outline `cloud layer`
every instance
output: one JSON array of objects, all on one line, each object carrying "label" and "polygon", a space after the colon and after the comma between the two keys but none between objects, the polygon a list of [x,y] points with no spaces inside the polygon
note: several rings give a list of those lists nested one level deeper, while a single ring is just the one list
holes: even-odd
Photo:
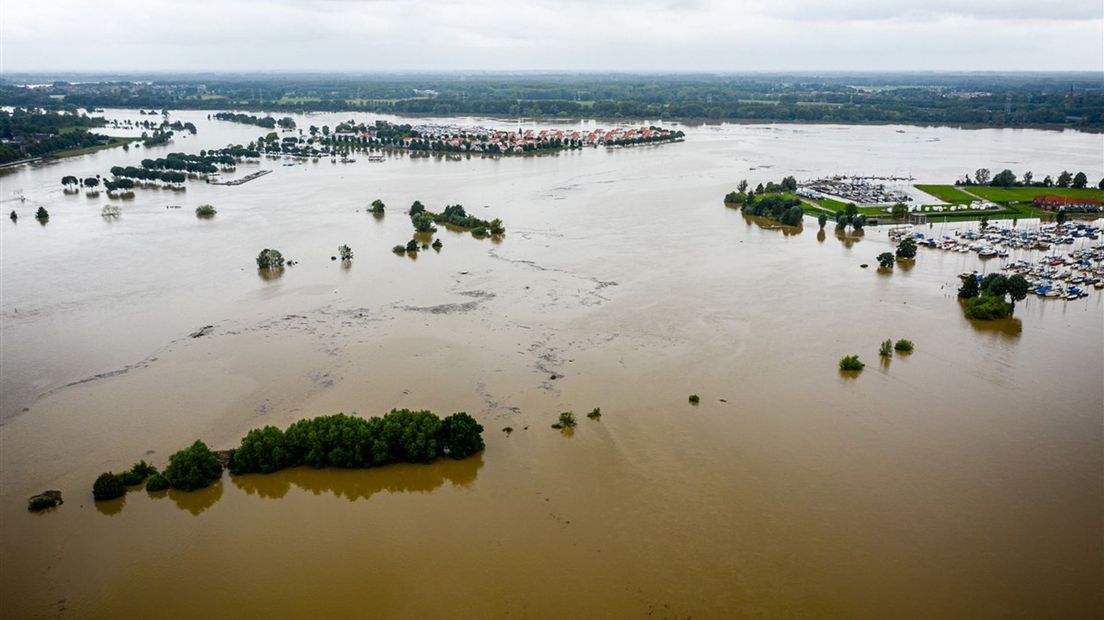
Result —
[{"label": "cloud layer", "polygon": [[603,2],[560,0],[192,0],[186,3],[173,0],[52,0],[48,2],[4,2],[0,24],[3,71],[66,70],[314,70],[351,71],[460,69],[479,70],[672,70],[695,71],[806,70],[1104,70],[1104,4],[1098,0],[1051,1],[1005,0],[853,0],[846,2],[799,0],[610,0]]}]

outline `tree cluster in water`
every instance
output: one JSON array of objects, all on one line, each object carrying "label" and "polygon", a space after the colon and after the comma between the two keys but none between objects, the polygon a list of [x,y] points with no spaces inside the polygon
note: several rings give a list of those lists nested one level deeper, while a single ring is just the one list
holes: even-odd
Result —
[{"label": "tree cluster in water", "polygon": [[[979,280],[974,273],[963,277],[963,283],[958,292],[959,299],[964,301],[964,311],[967,317],[976,320],[991,320],[1005,318],[1012,316],[1016,302],[1026,298],[1030,287],[1025,277],[1017,273],[1009,277],[1003,274],[993,272]],[[1012,300],[1006,302],[1006,297]]]},{"label": "tree cluster in water", "polygon": [[215,119],[258,126],[269,129],[273,129],[278,126],[285,129],[294,129],[296,126],[295,120],[290,117],[284,117],[278,120],[270,116],[260,117],[246,114],[227,112],[220,112],[213,115]]},{"label": "tree cluster in water", "polygon": [[428,463],[443,455],[458,459],[465,458],[483,450],[482,426],[467,413],[456,413],[441,419],[430,411],[393,410],[381,417],[363,418],[339,414],[297,421],[283,431],[273,425],[250,431],[232,455],[229,467],[231,473],[269,473],[288,467],[303,465],[319,467],[366,468],[397,462]]},{"label": "tree cluster in water", "polygon": [[780,183],[768,182],[765,186],[760,183],[755,189],[750,189],[746,180],[740,182],[737,190],[725,195],[725,204],[742,204],[745,213],[775,220],[787,226],[797,226],[801,224],[804,212],[800,199],[790,193],[797,189],[797,181],[793,176],[786,176]]}]

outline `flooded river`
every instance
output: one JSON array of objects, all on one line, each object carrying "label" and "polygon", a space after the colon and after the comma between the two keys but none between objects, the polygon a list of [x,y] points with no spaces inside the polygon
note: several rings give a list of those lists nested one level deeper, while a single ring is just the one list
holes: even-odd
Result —
[{"label": "flooded river", "polygon": [[[62,175],[88,176],[154,156],[248,142],[263,130],[181,111],[172,120],[193,121],[200,131],[164,147],[112,151],[0,172],[0,206],[22,217],[3,221],[0,380],[0,615],[6,618],[227,617],[863,617],[1099,617],[1104,610],[1104,294],[1073,301],[1027,299],[1007,324],[966,321],[955,298],[956,274],[1000,264],[921,248],[915,266],[885,274],[860,267],[891,247],[885,226],[843,239],[808,220],[799,234],[776,230],[720,203],[735,184],[839,173],[913,175],[920,182],[948,182],[981,166],[1055,175],[1063,169],[1104,176],[1104,137],[1082,133],[875,126],[729,125],[687,127],[683,144],[521,158],[368,162],[242,165],[237,177],[265,167],[273,173],[240,186],[188,185],[187,191],[141,190],[128,201],[61,193]],[[268,476],[229,476],[205,491],[154,496],[136,490],[121,501],[93,504],[90,490],[96,474],[144,459],[163,467],[169,454],[199,438],[216,448],[233,447],[250,428],[335,412],[379,415],[395,407],[469,412],[484,425],[487,450],[473,459],[357,471],[295,469]],[[389,249],[411,238],[405,210],[416,198],[433,210],[458,202],[480,218],[502,217],[509,233],[497,241],[441,229],[442,249],[404,258]],[[253,258],[266,246],[300,262],[274,277],[259,277]],[[27,513],[25,497],[56,487],[66,504],[44,514]],[[877,346],[885,338],[914,340],[917,351],[879,364]],[[868,364],[858,378],[841,377],[836,362],[854,352]],[[548,428],[565,409],[581,417],[573,433]],[[301,128],[369,116],[296,116]],[[356,255],[347,267],[330,258],[344,242]],[[193,211],[202,202],[217,206],[217,217],[199,221]],[[364,212],[374,197],[388,204],[383,219]],[[99,216],[108,201],[123,207],[118,220]],[[513,121],[459,119],[471,124],[513,127]],[[39,204],[51,212],[46,226],[32,219]],[[140,119],[135,111],[108,111],[108,117]],[[598,406],[600,422],[581,416]]]}]

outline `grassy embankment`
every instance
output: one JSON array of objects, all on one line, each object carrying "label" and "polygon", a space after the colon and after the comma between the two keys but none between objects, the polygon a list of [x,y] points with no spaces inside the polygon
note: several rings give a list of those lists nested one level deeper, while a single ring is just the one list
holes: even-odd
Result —
[{"label": "grassy embankment", "polygon": [[86,147],[62,150],[49,154],[48,157],[53,158],[63,158],[83,155],[107,149],[121,146],[142,139],[137,137],[112,137],[107,143]]}]

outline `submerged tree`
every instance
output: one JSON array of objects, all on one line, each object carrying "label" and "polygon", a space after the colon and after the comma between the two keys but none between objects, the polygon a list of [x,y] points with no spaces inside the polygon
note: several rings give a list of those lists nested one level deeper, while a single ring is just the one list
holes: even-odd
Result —
[{"label": "submerged tree", "polygon": [[888,252],[884,252],[876,256],[880,267],[886,269],[892,269],[895,263],[894,255]]},{"label": "submerged tree", "polygon": [[338,247],[339,256],[342,261],[351,261],[353,258],[353,252],[349,246],[343,244]]},{"label": "submerged tree", "polygon": [[974,274],[969,275],[964,277],[962,286],[958,289],[957,296],[961,299],[969,299],[977,297],[980,291],[979,290],[978,281]]},{"label": "submerged tree", "polygon": [[256,262],[259,269],[277,269],[284,266],[285,259],[278,250],[265,248],[257,256]]},{"label": "submerged tree", "polygon": [[888,357],[892,356],[893,346],[892,340],[888,339],[880,343],[879,352],[880,357]]},{"label": "submerged tree", "polygon": [[208,486],[218,480],[221,475],[222,467],[216,454],[208,448],[204,442],[198,440],[191,446],[179,451],[172,455],[163,475],[174,488],[186,491],[190,491]]},{"label": "submerged tree", "polygon": [[895,252],[897,259],[906,260],[915,258],[917,251],[917,244],[915,239],[911,237],[906,237],[900,241]]}]

